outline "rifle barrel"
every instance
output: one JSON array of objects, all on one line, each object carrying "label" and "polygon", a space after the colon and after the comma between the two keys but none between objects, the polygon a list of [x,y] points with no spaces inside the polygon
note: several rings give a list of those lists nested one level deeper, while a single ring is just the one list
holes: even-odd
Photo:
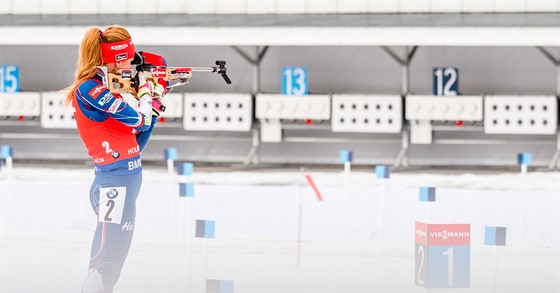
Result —
[{"label": "rifle barrel", "polygon": [[215,67],[190,67],[193,72],[217,72],[217,68]]}]

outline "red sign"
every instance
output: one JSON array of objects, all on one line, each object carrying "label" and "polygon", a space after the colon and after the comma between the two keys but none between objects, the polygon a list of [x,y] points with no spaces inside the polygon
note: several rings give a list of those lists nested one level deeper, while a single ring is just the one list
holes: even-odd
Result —
[{"label": "red sign", "polygon": [[470,245],[470,224],[428,224],[420,222],[415,222],[415,242],[418,243],[430,245]]}]

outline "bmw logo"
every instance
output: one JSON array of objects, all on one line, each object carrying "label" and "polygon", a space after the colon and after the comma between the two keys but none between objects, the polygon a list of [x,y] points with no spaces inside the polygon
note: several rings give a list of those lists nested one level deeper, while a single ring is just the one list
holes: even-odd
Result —
[{"label": "bmw logo", "polygon": [[120,155],[117,151],[113,151],[112,153],[112,157],[115,158],[115,159],[120,157]]},{"label": "bmw logo", "polygon": [[117,197],[118,195],[118,190],[115,188],[113,188],[107,192],[107,196],[109,199],[113,199]]}]

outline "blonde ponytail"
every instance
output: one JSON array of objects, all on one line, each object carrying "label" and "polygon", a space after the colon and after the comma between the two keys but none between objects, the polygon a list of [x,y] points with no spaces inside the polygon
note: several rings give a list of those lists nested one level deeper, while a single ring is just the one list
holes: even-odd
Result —
[{"label": "blonde ponytail", "polygon": [[87,30],[82,40],[79,50],[79,55],[73,84],[62,90],[66,96],[64,104],[69,105],[72,100],[76,90],[80,84],[86,80],[94,78],[96,74],[96,66],[100,66],[104,65],[100,46],[101,43],[111,43],[125,40],[130,38],[130,35],[127,30],[120,26],[116,25],[113,25],[108,27],[103,31],[96,27],[92,27]]}]

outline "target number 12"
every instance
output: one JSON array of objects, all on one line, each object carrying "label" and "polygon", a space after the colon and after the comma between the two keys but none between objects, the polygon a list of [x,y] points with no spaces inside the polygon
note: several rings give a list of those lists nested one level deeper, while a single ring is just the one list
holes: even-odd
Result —
[{"label": "target number 12", "polygon": [[449,67],[445,68],[438,67],[433,69],[433,94],[437,96],[454,96],[458,95],[458,69],[453,67]]}]

